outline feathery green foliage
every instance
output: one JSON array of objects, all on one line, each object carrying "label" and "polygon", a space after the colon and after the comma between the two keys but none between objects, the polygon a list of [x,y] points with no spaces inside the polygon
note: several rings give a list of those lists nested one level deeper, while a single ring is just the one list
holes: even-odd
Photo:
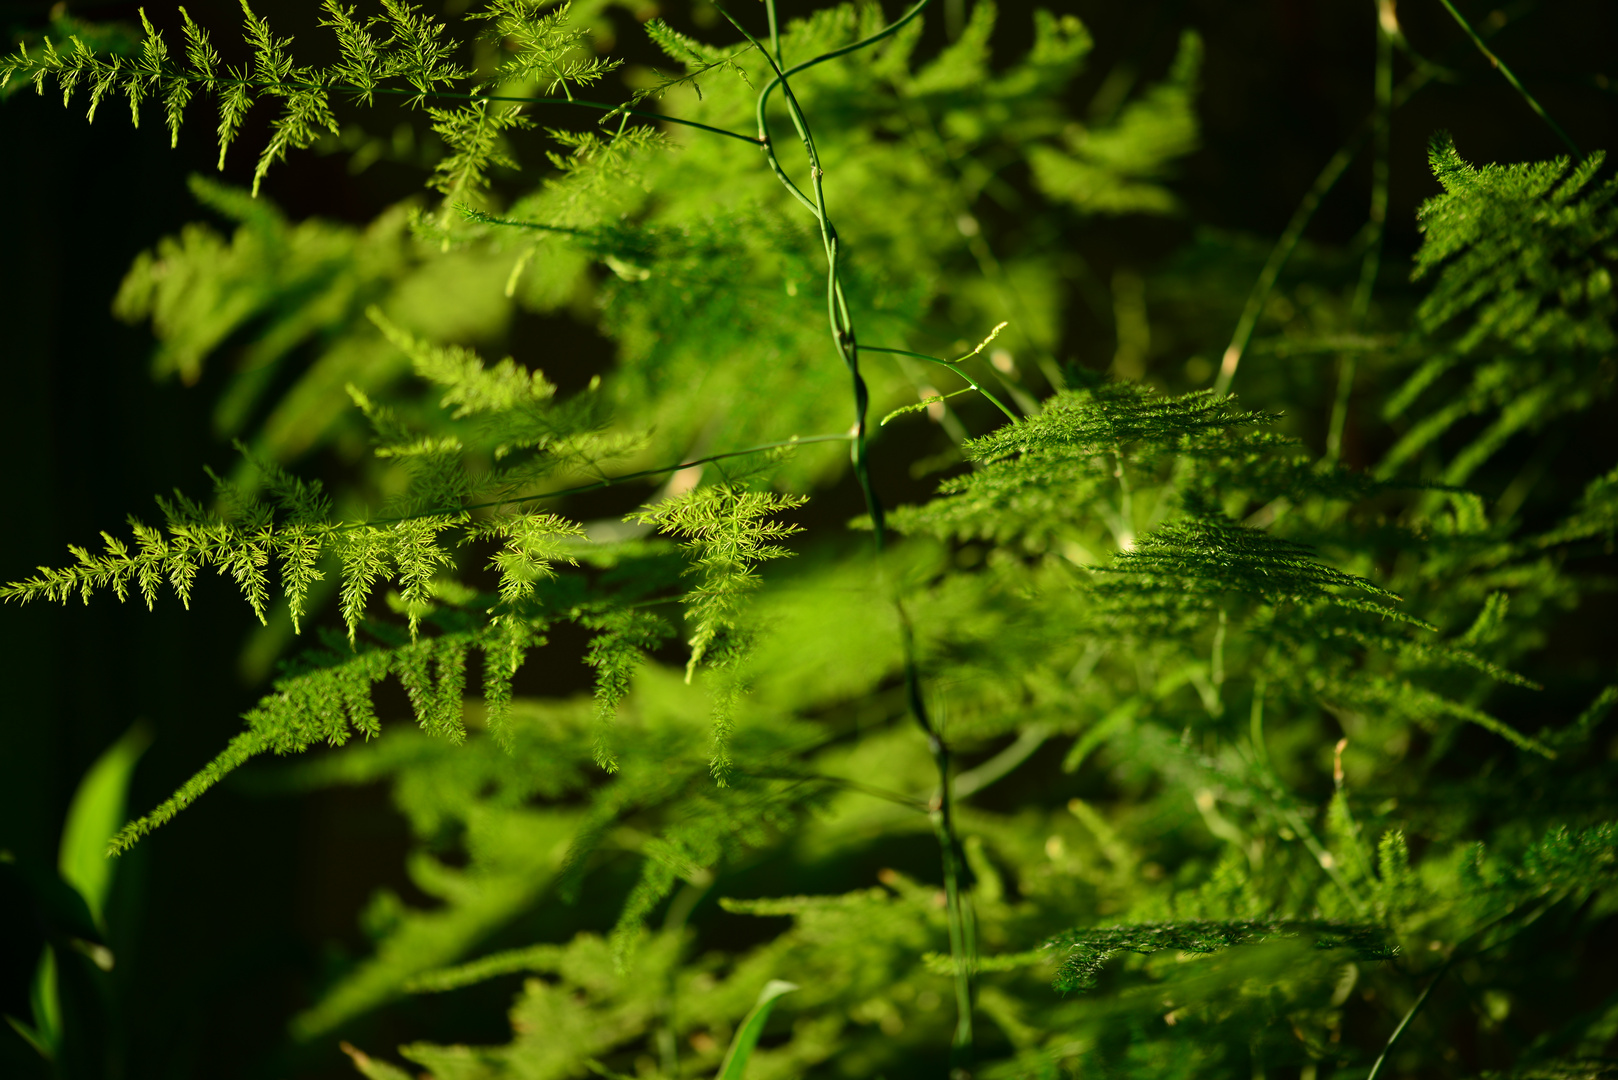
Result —
[{"label": "feathery green foliage", "polygon": [[[1248,242],[1202,232],[1150,279],[1115,276],[1110,294],[1065,240],[1096,217],[1184,216],[1174,166],[1197,148],[1201,39],[1185,32],[1160,79],[1111,85],[1081,120],[1069,106],[1093,42],[1075,16],[1034,11],[1027,50],[1007,56],[990,0],[940,43],[923,30],[930,11],[843,4],[782,25],[771,0],[702,38],[649,18],[643,36],[675,69],[638,71],[595,49],[604,5],[502,0],[446,20],[399,0],[371,12],[326,2],[337,59],[312,66],[244,3],[243,62],[182,10],[183,43],[71,24],[0,59],[0,83],[160,107],[176,141],[197,98],[214,100],[222,165],[256,103],[275,105],[248,191],[194,178],[195,197],[234,231],[193,224],[136,259],[116,303],[121,317],[152,324],[155,371],[189,382],[230,363],[215,418],[244,461],[204,502],[176,492],[147,523],[0,588],[3,601],[198,598],[210,568],[242,593],[273,653],[308,625],[320,644],[288,656],[224,750],[111,842],[122,853],[254,758],[330,748],[293,767],[256,767],[260,784],[291,789],[384,783],[415,841],[404,871],[430,907],[379,889],[359,919],[371,942],[290,1023],[294,1042],[324,1045],[398,999],[511,979],[510,1040],[344,1050],[364,1076],[499,1077],[952,1077],[1429,1075],[1456,1031],[1513,1033],[1479,1060],[1518,1076],[1600,1076],[1618,1026],[1612,993],[1552,1022],[1517,1004],[1560,984],[1616,917],[1611,658],[1569,670],[1553,654],[1608,585],[1593,568],[1618,531],[1618,473],[1608,452],[1537,493],[1516,452],[1553,458],[1552,427],[1595,424],[1613,386],[1613,186],[1601,159],[1471,166],[1440,136],[1408,296],[1380,308],[1381,211],[1350,286],[1329,252],[1300,252],[1285,287]],[[292,219],[268,198],[293,151],[373,146],[352,117],[397,106],[417,152],[394,154],[442,198],[388,207],[369,227]],[[1237,398],[1161,362],[1217,354],[1254,275],[1296,315],[1254,314]],[[1088,289],[1110,305],[1119,349],[1113,378],[1072,362],[1063,319]],[[1336,399],[1315,394],[1298,358],[1352,355]],[[579,356],[572,337],[520,338],[581,322],[612,356]],[[1340,450],[1350,409],[1374,451],[1350,464]],[[887,502],[908,471],[914,502]]]}]

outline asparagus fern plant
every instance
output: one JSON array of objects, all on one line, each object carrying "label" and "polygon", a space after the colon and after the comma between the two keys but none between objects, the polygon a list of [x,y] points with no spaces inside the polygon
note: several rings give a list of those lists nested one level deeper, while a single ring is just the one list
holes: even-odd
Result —
[{"label": "asparagus fern plant", "polygon": [[[216,417],[242,450],[239,468],[0,590],[5,601],[190,602],[213,571],[237,588],[273,643],[303,636],[217,757],[110,839],[122,854],[254,759],[328,747],[281,777],[295,787],[386,781],[420,843],[408,871],[433,908],[379,892],[364,917],[376,946],[290,1021],[291,1039],[329,1047],[375,1009],[516,974],[507,1042],[342,1047],[364,1076],[452,1078],[626,1076],[1458,1076],[1448,1033],[1520,1023],[1501,1067],[1520,1076],[1609,1076],[1618,998],[1610,976],[1583,983],[1564,1015],[1534,1013],[1545,981],[1612,930],[1618,853],[1612,786],[1613,658],[1573,680],[1542,663],[1548,634],[1603,586],[1588,570],[1618,529],[1615,461],[1582,461],[1577,499],[1524,516],[1526,489],[1467,487],[1611,404],[1617,223],[1600,153],[1521,165],[1471,164],[1447,135],[1434,138],[1412,317],[1377,305],[1396,15],[1381,6],[1372,223],[1344,304],[1320,270],[1309,320],[1264,316],[1296,234],[1272,255],[1212,390],[1124,362],[1134,286],[1114,279],[1120,359],[1111,378],[1064,356],[1063,310],[1079,280],[1056,229],[993,229],[1005,206],[1029,223],[1179,214],[1172,169],[1196,147],[1200,40],[1188,32],[1163,77],[1087,122],[1065,105],[1092,43],[1074,16],[1033,11],[1031,45],[1008,60],[987,0],[944,41],[928,35],[929,0],[899,12],[841,4],[786,23],[775,7],[719,7],[703,40],[651,18],[643,31],[668,59],[621,91],[619,62],[594,47],[608,4],[505,0],[447,18],[402,0],[321,7],[325,61],[311,61],[243,0],[240,32],[178,13],[126,36],[69,21],[0,59],[0,88],[55,93],[94,116],[115,97],[179,141],[212,124],[221,162],[256,153],[250,191],[196,177],[192,191],[232,231],[196,224],[139,258],[116,303],[157,337],[156,370],[189,380],[234,357]],[[369,227],[289,218],[273,204],[277,169],[311,147],[385,154],[364,127],[373,111],[430,133],[424,198],[387,210]],[[545,372],[485,352],[517,310],[570,314],[611,339],[612,365],[585,380],[584,359],[540,346]],[[1328,359],[1342,374],[1332,400],[1289,400],[1276,369]],[[611,894],[611,918],[565,937],[526,917],[579,902]],[[589,692],[572,693],[552,638],[584,634]],[[1351,467],[1339,453],[1350,408],[1386,451]],[[925,871],[882,868],[872,855],[918,837],[935,845]],[[307,477],[315,454],[349,464],[329,486]],[[1194,259],[1162,271],[1165,290],[1198,274]],[[931,493],[895,498],[906,467]]]}]

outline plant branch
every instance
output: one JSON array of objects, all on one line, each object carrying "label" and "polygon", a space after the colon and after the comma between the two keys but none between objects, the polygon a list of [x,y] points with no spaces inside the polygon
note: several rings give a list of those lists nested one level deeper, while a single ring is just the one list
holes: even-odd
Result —
[{"label": "plant branch", "polygon": [[[1350,334],[1359,334],[1363,329],[1380,264],[1388,197],[1392,93],[1392,55],[1395,38],[1400,36],[1393,0],[1377,0],[1377,60],[1375,72],[1375,108],[1373,126],[1372,190],[1367,226],[1370,233],[1350,311]],[[1339,357],[1339,378],[1328,428],[1325,460],[1332,463],[1338,462],[1357,363],[1355,353],[1349,352]]]},{"label": "plant branch", "polygon": [[[868,388],[860,371],[857,336],[840,281],[840,240],[826,208],[823,165],[807,120],[790,82],[791,76],[824,61],[855,52],[884,39],[921,14],[932,0],[921,0],[900,19],[868,37],[785,70],[771,52],[762,49],[776,76],[759,95],[756,111],[760,139],[772,171],[793,196],[812,210],[820,227],[827,258],[827,311],[833,343],[850,374],[855,409],[853,465],[873,527],[873,545],[879,556],[886,546],[885,508],[871,479],[867,451]],[[960,851],[950,792],[951,753],[937,726],[931,720],[922,697],[912,622],[899,595],[891,597],[899,620],[903,650],[906,694],[910,714],[927,738],[939,777],[939,795],[932,813],[943,861],[951,951],[954,959],[958,1019],[951,1055],[952,1076],[967,1077],[974,1051],[972,969],[975,964],[975,942],[967,902],[960,886]],[[813,203],[787,178],[776,157],[768,128],[766,112],[769,96],[780,85],[792,121],[804,147],[810,169]],[[752,44],[759,44],[745,28],[720,6],[719,10]],[[775,0],[764,0],[773,23]]]},{"label": "plant branch", "polygon": [[1480,52],[1502,75],[1532,109],[1553,131],[1570,150],[1577,161],[1584,156],[1576,144],[1558,124],[1554,121],[1537,101],[1526,89],[1507,65],[1494,53],[1490,50],[1485,42],[1453,5],[1450,0],[1439,0],[1442,5],[1460,26]]},{"label": "plant branch", "polygon": [[862,347],[864,351],[902,355],[922,360],[951,369],[991,402],[1015,424],[1020,419],[1009,408],[965,371],[957,366],[960,361],[951,361],[907,350],[866,345]]}]

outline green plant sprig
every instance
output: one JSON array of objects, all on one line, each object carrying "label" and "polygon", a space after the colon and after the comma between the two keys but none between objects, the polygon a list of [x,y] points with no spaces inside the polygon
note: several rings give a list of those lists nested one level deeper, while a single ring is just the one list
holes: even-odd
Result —
[{"label": "green plant sprig", "polygon": [[959,365],[977,355],[994,340],[1008,324],[1003,321],[993,329],[988,336],[972,350],[953,360],[947,360],[929,355],[902,349],[866,345],[861,347],[866,351],[901,355],[921,360],[950,369],[969,383],[970,387],[989,400],[1014,424],[1021,419],[993,394],[984,387]]},{"label": "green plant sprig", "polygon": [[[37,57],[24,45],[0,60],[0,90],[18,77],[30,80],[43,95],[48,78],[55,77],[66,105],[79,85],[89,86],[91,121],[104,97],[115,92],[127,97],[132,121],[138,128],[142,101],[161,97],[173,146],[177,144],[185,110],[198,86],[213,91],[219,102],[219,168],[257,91],[286,103],[254,170],[254,194],[271,166],[293,148],[307,149],[322,129],[336,135],[341,129],[330,104],[333,93],[369,104],[377,94],[402,97],[410,107],[426,108],[429,101],[465,101],[469,108],[458,112],[434,111],[435,126],[452,146],[462,141],[475,148],[466,163],[472,189],[480,185],[482,171],[501,160],[492,143],[488,106],[567,105],[601,111],[604,123],[615,116],[664,121],[754,143],[754,137],[699,122],[633,108],[634,103],[607,103],[576,97],[568,86],[592,84],[615,65],[607,62],[567,63],[561,58],[576,45],[581,32],[566,29],[567,5],[537,18],[514,0],[503,0],[477,17],[494,17],[508,32],[524,31],[521,51],[497,72],[493,83],[476,83],[466,92],[444,88],[476,79],[476,74],[449,62],[450,47],[441,41],[444,26],[405,1],[385,4],[386,14],[362,22],[335,0],[325,0],[323,25],[335,31],[343,61],[328,71],[296,64],[287,50],[291,40],[275,38],[268,24],[242,0],[247,36],[255,54],[251,66],[226,66],[203,30],[181,7],[186,43],[183,60],[172,55],[162,34],[140,13],[145,36],[135,60],[99,57],[75,35],[63,49],[46,37]],[[521,83],[539,73],[564,95],[515,95],[493,92],[508,82]],[[380,41],[371,30],[384,23],[391,35]],[[523,125],[509,113],[500,117],[506,127]],[[386,79],[403,79],[409,88],[381,85]]]},{"label": "green plant sprig", "polygon": [[[361,572],[362,589],[345,599],[344,612],[351,642],[373,580],[381,573],[384,547],[403,545],[390,560],[402,571],[435,559],[436,544],[420,531],[466,524],[473,511],[501,509],[582,494],[721,461],[815,443],[849,441],[849,434],[829,434],[790,439],[632,472],[586,484],[537,493],[358,521],[330,522],[330,508],[316,486],[293,488],[274,505],[261,504],[236,521],[209,512],[180,495],[174,501],[160,500],[169,536],[131,517],[135,549],[105,532],[106,552],[97,555],[77,546],[70,548],[77,561],[66,568],[39,567],[35,577],[0,585],[0,602],[66,601],[76,595],[87,603],[94,592],[110,588],[123,601],[133,586],[151,609],[165,580],[188,607],[196,570],[211,565],[234,579],[262,623],[269,594],[268,567],[272,554],[280,561],[288,601],[296,629],[308,587],[322,576],[315,568],[321,554],[334,544],[350,553],[345,559],[345,580]],[[425,600],[425,578],[407,599]],[[364,544],[351,538],[357,533],[369,539]],[[277,507],[284,515],[280,523],[273,518]]]}]

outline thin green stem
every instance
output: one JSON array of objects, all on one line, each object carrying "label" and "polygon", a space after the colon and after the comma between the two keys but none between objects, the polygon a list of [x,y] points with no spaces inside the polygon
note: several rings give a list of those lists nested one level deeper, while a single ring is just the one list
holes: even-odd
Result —
[{"label": "thin green stem", "polygon": [[527,229],[539,231],[564,233],[577,236],[588,235],[588,230],[572,227],[561,226],[538,222],[525,221],[500,217],[463,204],[454,204],[454,209],[459,210],[465,219],[474,223]]},{"label": "thin green stem", "polygon": [[899,792],[847,778],[824,774],[783,771],[739,771],[736,775],[756,777],[762,779],[776,779],[824,783],[877,798],[916,811],[930,814],[932,807],[927,801]]},{"label": "thin green stem", "polygon": [[[1349,328],[1351,334],[1361,333],[1367,317],[1380,262],[1384,239],[1389,180],[1389,154],[1393,89],[1392,72],[1393,49],[1399,26],[1392,0],[1376,0],[1377,20],[1377,58],[1374,87],[1375,104],[1373,138],[1372,189],[1368,220],[1369,237],[1350,311]],[[1339,358],[1339,376],[1328,428],[1326,460],[1332,464],[1339,460],[1357,362],[1356,354],[1346,353]]]},{"label": "thin green stem", "polygon": [[852,435],[840,433],[788,439],[759,445],[742,450],[719,453],[676,464],[666,465],[611,477],[593,483],[531,495],[470,504],[451,510],[444,510],[343,524],[335,527],[339,530],[383,524],[388,524],[437,516],[443,516],[586,493],[631,481],[675,472],[716,461],[799,445],[836,441],[851,441]]},{"label": "thin green stem", "polygon": [[933,0],[918,0],[918,2],[897,20],[866,38],[823,54],[784,70],[761,92],[761,102],[765,101],[777,83],[819,64],[868,47],[890,36],[923,13]]},{"label": "thin green stem", "polygon": [[954,777],[954,794],[957,799],[964,798],[989,786],[1012,772],[1050,739],[1056,733],[1052,727],[1043,723],[1034,723],[1022,729],[1017,740],[990,759]]},{"label": "thin green stem", "polygon": [[1357,366],[1355,354],[1345,354],[1339,358],[1338,378],[1329,425],[1325,457],[1326,462],[1334,464],[1340,459],[1343,435],[1346,425],[1349,404]]},{"label": "thin green stem", "polygon": [[769,29],[771,52],[775,61],[775,65],[778,69],[783,63],[775,0],[765,0]]},{"label": "thin green stem", "polygon": [[[1365,143],[1374,133],[1376,115],[1374,111],[1329,161],[1300,201],[1283,233],[1272,250],[1246,302],[1230,342],[1223,355],[1213,389],[1218,396],[1227,394],[1242,357],[1249,343],[1258,318],[1279,276],[1323,198],[1332,188]],[[1392,94],[1388,109],[1396,110],[1444,70],[1435,66],[1422,65],[1404,79]]]},{"label": "thin green stem", "polygon": [[971,385],[971,387],[990,401],[1015,424],[1020,419],[1003,403],[989,391],[983,387],[969,374],[958,366],[958,362],[943,359],[907,350],[866,345],[861,347],[863,351],[902,355],[929,362],[952,370]]},{"label": "thin green stem", "polygon": [[1367,316],[1383,249],[1389,182],[1389,153],[1393,99],[1392,59],[1394,38],[1397,28],[1392,0],[1377,0],[1377,59],[1374,88],[1372,190],[1368,218],[1370,232],[1350,313],[1350,333],[1359,333]]},{"label": "thin green stem", "polygon": [[1531,108],[1553,131],[1570,150],[1577,161],[1584,156],[1576,144],[1558,124],[1554,121],[1537,101],[1526,89],[1511,70],[1487,45],[1449,0],[1440,0],[1441,5],[1446,9],[1492,66],[1496,68]]},{"label": "thin green stem", "polygon": [[[1377,1080],[1390,1054],[1411,1022],[1424,1006],[1437,984],[1462,956],[1463,946],[1498,925],[1524,912],[1531,914],[1527,922],[1535,921],[1545,911],[1547,896],[1541,895],[1520,906],[1511,908],[1475,928],[1453,947],[1449,955],[1430,980],[1392,1033],[1365,1080]],[[1469,955],[1475,957],[1502,943],[1497,941],[1494,946],[1484,946]]]},{"label": "thin green stem", "polygon": [[1366,1080],[1375,1080],[1379,1077],[1390,1054],[1412,1021],[1424,1006],[1435,987],[1455,962],[1460,951],[1457,947],[1444,962],[1423,989],[1390,1036],[1376,1061],[1367,1075]]},{"label": "thin green stem", "polygon": [[1261,672],[1256,678],[1251,700],[1249,720],[1250,739],[1255,760],[1267,773],[1272,771],[1264,733],[1263,721],[1264,703],[1267,690],[1267,676]]},{"label": "thin green stem", "polygon": [[1229,344],[1222,357],[1213,392],[1219,396],[1226,395],[1254,330],[1259,316],[1280,274],[1325,194],[1329,192],[1357,154],[1364,140],[1362,132],[1339,149],[1322,170],[1293,213],[1292,217],[1269,256],[1247,300]]},{"label": "thin green stem", "polygon": [[1132,490],[1124,465],[1124,455],[1121,449],[1114,453],[1115,470],[1113,475],[1119,484],[1120,496],[1115,539],[1121,550],[1127,551],[1133,549],[1135,536]]},{"label": "thin green stem", "polygon": [[952,792],[952,755],[939,727],[931,719],[922,698],[918,668],[914,661],[913,627],[901,602],[896,599],[906,660],[906,694],[911,713],[926,736],[940,781],[931,814],[941,853],[945,884],[947,924],[953,962],[957,1020],[951,1051],[951,1080],[963,1080],[969,1076],[975,1049],[973,1015],[976,954],[975,927],[968,901],[961,887],[962,852],[954,819],[954,800]]},{"label": "thin green stem", "polygon": [[754,144],[759,141],[753,136],[666,114],[629,108],[618,105],[581,99],[544,97],[503,96],[475,93],[431,92],[424,95],[400,89],[378,88],[374,92],[418,97],[423,96],[459,100],[480,100],[529,104],[569,105],[612,113],[620,113],[644,119],[657,120],[701,130]]},{"label": "thin green stem", "polygon": [[[768,164],[777,179],[796,200],[820,220],[821,210],[786,174],[775,152],[761,98],[756,118],[758,134],[755,140],[762,147]],[[753,44],[758,44],[750,33],[721,7],[716,6],[717,10],[741,33]],[[778,76],[782,69],[777,58],[770,51],[761,49],[767,61]]]},{"label": "thin green stem", "polygon": [[[932,0],[919,0],[904,17],[859,41],[785,70],[769,50],[763,50],[776,75],[760,94],[756,109],[759,137],[772,171],[792,195],[811,209],[819,224],[827,259],[827,314],[833,342],[850,375],[854,400],[853,469],[862,490],[873,527],[873,545],[879,556],[886,546],[885,508],[872,481],[867,454],[868,388],[860,371],[857,337],[840,278],[840,242],[827,210],[824,188],[825,171],[807,120],[790,82],[791,76],[822,62],[860,50],[886,38],[919,15]],[[933,818],[942,856],[958,1012],[957,1025],[951,1056],[952,1076],[967,1077],[974,1052],[972,970],[975,965],[975,939],[967,900],[960,887],[960,852],[950,793],[951,753],[941,733],[930,718],[922,696],[912,623],[901,599],[895,592],[892,599],[900,626],[907,701],[911,715],[928,740],[939,778],[939,797]],[[808,159],[813,203],[788,179],[775,154],[767,120],[768,98],[778,84]],[[758,44],[751,34],[721,7],[719,12],[753,44]]]}]

